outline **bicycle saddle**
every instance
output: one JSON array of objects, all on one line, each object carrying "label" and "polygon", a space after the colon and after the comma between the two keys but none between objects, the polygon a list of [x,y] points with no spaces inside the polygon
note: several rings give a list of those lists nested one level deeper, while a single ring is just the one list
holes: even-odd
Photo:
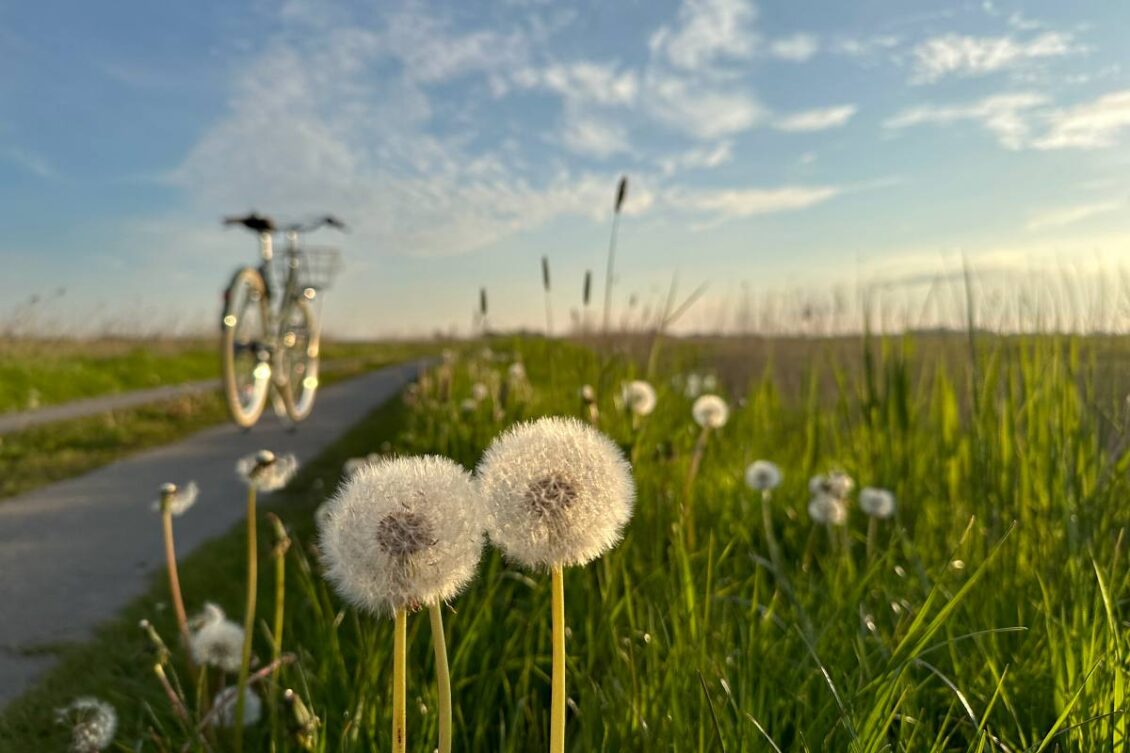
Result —
[{"label": "bicycle saddle", "polygon": [[223,225],[241,225],[249,229],[258,233],[262,233],[266,232],[271,233],[275,232],[277,228],[273,220],[268,217],[253,212],[243,217],[226,217],[223,221]]}]

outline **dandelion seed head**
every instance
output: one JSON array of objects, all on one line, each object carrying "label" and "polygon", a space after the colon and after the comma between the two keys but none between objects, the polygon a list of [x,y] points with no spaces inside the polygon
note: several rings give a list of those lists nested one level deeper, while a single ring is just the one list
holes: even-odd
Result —
[{"label": "dandelion seed head", "polygon": [[[237,686],[230,686],[218,691],[213,700],[213,709],[215,713],[213,725],[221,727],[232,727],[235,723],[238,690]],[[259,722],[262,716],[262,702],[258,695],[252,689],[247,688],[244,693],[244,708],[243,727],[252,726]]]},{"label": "dandelion seed head", "polygon": [[859,507],[866,514],[875,518],[885,519],[893,516],[896,508],[896,500],[893,493],[885,489],[869,487],[865,487],[860,490],[859,497]]},{"label": "dandelion seed head", "polygon": [[477,402],[481,402],[487,399],[489,395],[489,389],[485,383],[481,382],[477,382],[472,385],[471,392],[473,400]]},{"label": "dandelion seed head", "polygon": [[812,497],[808,505],[808,513],[812,521],[817,524],[833,526],[843,526],[847,520],[847,505],[843,499],[822,493],[818,493]]},{"label": "dandelion seed head", "polygon": [[248,485],[260,491],[271,492],[283,488],[293,478],[298,468],[298,460],[292,453],[279,457],[269,450],[262,450],[257,453],[245,456],[239,459],[236,464],[237,475]]},{"label": "dandelion seed head", "polygon": [[619,541],[631,515],[636,490],[629,465],[619,448],[602,433],[573,418],[551,417],[516,425],[495,439],[484,455],[477,472],[488,515],[490,538],[508,558],[532,570],[559,565],[583,565],[602,555]]},{"label": "dandelion seed head", "polygon": [[72,753],[97,753],[106,749],[111,745],[117,729],[118,719],[114,707],[108,703],[92,697],[80,697],[71,702],[68,706],[56,710],[55,715],[57,724],[71,726],[71,740],[68,750]]},{"label": "dandelion seed head", "polygon": [[191,620],[194,629],[189,638],[189,648],[195,664],[216,667],[226,672],[237,672],[240,667],[245,634],[242,626],[226,618],[222,609],[213,603],[206,603],[202,612]]},{"label": "dandelion seed head", "polygon": [[757,460],[748,466],[745,472],[745,482],[748,487],[756,491],[768,491],[774,489],[782,482],[782,473],[777,465],[767,460]]},{"label": "dandelion seed head", "polygon": [[685,396],[692,399],[700,396],[703,392],[703,381],[700,375],[692,372],[686,376],[684,383],[684,392]]},{"label": "dandelion seed head", "polygon": [[175,484],[169,483],[163,484],[160,489],[160,498],[152,504],[152,509],[160,513],[167,502],[171,515],[180,516],[194,505],[199,495],[199,489],[195,481],[190,481],[183,489],[179,489]]},{"label": "dandelion seed head", "polygon": [[697,398],[692,407],[692,414],[696,423],[703,428],[718,429],[727,423],[729,416],[729,408],[727,404],[721,397],[711,394],[706,394]]},{"label": "dandelion seed head", "polygon": [[623,385],[623,399],[625,407],[636,416],[647,416],[653,412],[657,404],[657,397],[655,389],[647,381],[635,380]]},{"label": "dandelion seed head", "polygon": [[508,375],[510,380],[516,382],[524,382],[527,378],[527,374],[524,365],[521,361],[516,361],[508,368]]},{"label": "dandelion seed head", "polygon": [[596,393],[594,388],[589,384],[584,384],[580,389],[579,394],[582,401],[587,404],[595,403],[596,398]]},{"label": "dandelion seed head", "polygon": [[818,475],[811,478],[809,484],[810,492],[814,495],[824,494],[842,500],[846,499],[854,487],[854,480],[848,475],[841,471],[833,471],[825,475]]},{"label": "dandelion seed head", "polygon": [[331,498],[319,524],[320,546],[327,578],[343,597],[358,607],[377,614],[393,614],[396,610],[444,601],[455,597],[473,577],[482,549],[482,506],[477,488],[468,472],[455,462],[445,458],[428,456],[407,458],[386,458],[363,468],[345,482]]}]

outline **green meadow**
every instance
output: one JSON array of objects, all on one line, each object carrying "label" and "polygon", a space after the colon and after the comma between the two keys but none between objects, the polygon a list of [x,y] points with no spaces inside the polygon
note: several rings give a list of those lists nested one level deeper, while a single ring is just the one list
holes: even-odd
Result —
[{"label": "green meadow", "polygon": [[[491,440],[510,423],[548,414],[592,418],[579,393],[583,384],[595,388],[599,427],[631,457],[638,495],[623,541],[594,564],[565,571],[568,706],[566,748],[571,751],[969,751],[1113,751],[1130,749],[1127,727],[1127,430],[1125,405],[1110,379],[1112,344],[1104,339],[1053,335],[998,337],[976,333],[947,339],[944,358],[931,338],[869,337],[809,342],[802,354],[766,341],[667,343],[658,359],[626,344],[501,337],[460,351],[448,373],[432,372],[397,403],[376,411],[301,473],[273,509],[286,525],[292,545],[281,556],[267,516],[259,519],[259,604],[254,649],[260,667],[270,657],[277,608],[281,613],[283,666],[256,686],[266,705],[262,721],[247,730],[247,750],[389,751],[392,623],[358,613],[335,596],[320,575],[313,513],[340,481],[345,460],[368,453],[442,454],[472,469]],[[13,751],[61,749],[68,730],[51,725],[52,709],[83,693],[100,696],[119,709],[118,751],[228,750],[231,733],[202,724],[203,698],[232,677],[208,676],[206,693],[187,675],[162,573],[151,591],[85,646],[44,647],[62,656],[60,667],[0,717],[0,737]],[[454,750],[523,752],[548,749],[550,690],[550,579],[546,573],[522,571],[488,548],[471,587],[444,609],[454,702]],[[241,528],[182,561],[181,582],[190,615],[212,600],[240,621],[245,560]],[[435,675],[427,614],[412,614],[408,634],[408,751],[433,751],[437,738]],[[855,479],[844,526],[817,525],[809,517],[809,478],[837,469]],[[703,377],[730,405],[729,421],[703,439],[686,388]],[[647,379],[659,394],[654,414],[633,420],[620,402],[621,385],[629,379]],[[777,463],[785,479],[767,498],[745,485],[745,468],[757,458]],[[898,500],[893,518],[871,520],[857,505],[860,487],[888,488]],[[153,667],[167,673],[189,716],[176,716]],[[161,654],[137,624],[151,619],[172,653]],[[529,383],[510,384],[508,366],[522,361]],[[477,382],[487,386],[487,398],[469,402]]]}]

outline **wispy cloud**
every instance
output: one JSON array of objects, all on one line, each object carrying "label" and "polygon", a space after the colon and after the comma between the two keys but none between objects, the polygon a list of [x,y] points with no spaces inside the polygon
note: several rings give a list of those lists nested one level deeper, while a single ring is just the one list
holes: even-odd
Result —
[{"label": "wispy cloud", "polygon": [[649,46],[653,53],[678,69],[696,71],[721,61],[748,58],[753,55],[759,38],[753,26],[757,16],[755,6],[745,0],[684,0],[679,10],[677,24],[673,26],[664,25],[651,36]]},{"label": "wispy cloud", "polygon": [[616,154],[630,151],[626,129],[614,122],[594,117],[579,117],[566,122],[561,135],[563,144],[570,150],[576,153],[601,158],[606,158]]},{"label": "wispy cloud", "polygon": [[713,145],[696,147],[681,153],[661,158],[658,163],[663,175],[671,175],[682,170],[691,169],[714,168],[731,161],[734,157],[733,142],[729,141],[723,141]]},{"label": "wispy cloud", "polygon": [[514,83],[524,88],[542,88],[552,92],[569,101],[581,104],[616,105],[628,105],[636,100],[639,86],[637,76],[633,71],[619,71],[614,65],[589,61],[581,61],[568,64],[557,63],[541,68],[525,66],[514,73]]},{"label": "wispy cloud", "polygon": [[1000,143],[1008,149],[1021,149],[1026,145],[1031,129],[1026,116],[1032,110],[1048,102],[1047,97],[1035,93],[1022,92],[990,96],[975,102],[955,105],[925,105],[907,109],[886,120],[883,125],[887,130],[897,130],[926,124],[943,125],[961,121],[972,121],[994,134]]},{"label": "wispy cloud", "polygon": [[891,131],[922,125],[945,125],[963,121],[976,122],[994,135],[1003,147],[1013,150],[1099,149],[1116,146],[1121,136],[1130,129],[1130,89],[1105,94],[1094,100],[1065,108],[1054,108],[1048,96],[1031,92],[1011,93],[991,96],[974,102],[954,105],[923,105],[903,110],[884,122],[884,127]]},{"label": "wispy cloud", "polygon": [[858,110],[857,105],[849,104],[803,111],[780,117],[774,123],[774,127],[779,130],[789,132],[815,132],[843,126],[855,115]]},{"label": "wispy cloud", "polygon": [[1130,129],[1130,90],[1122,90],[1105,95],[1093,101],[1056,111],[1049,116],[1049,127],[1048,132],[1033,142],[1035,148],[1043,150],[1071,148],[1094,149],[1115,146],[1123,132]]},{"label": "wispy cloud", "polygon": [[41,155],[28,149],[14,146],[10,147],[0,148],[0,159],[14,165],[27,172],[44,179],[54,179],[59,177],[59,173],[51,162]]},{"label": "wispy cloud", "polygon": [[665,199],[674,207],[710,215],[717,221],[805,209],[828,201],[841,193],[843,189],[833,186],[808,186],[799,185],[770,188],[723,189],[716,190],[673,191]]},{"label": "wispy cloud", "polygon": [[983,75],[1003,70],[1040,58],[1062,57],[1078,50],[1071,34],[1047,31],[1026,40],[1018,40],[1010,36],[972,36],[950,33],[928,39],[918,44],[913,51],[913,83],[932,83],[948,76],[970,77]]},{"label": "wispy cloud", "polygon": [[1043,211],[1036,214],[1026,224],[1025,229],[1031,232],[1036,232],[1061,228],[1083,222],[1093,217],[1125,209],[1127,205],[1126,201],[1120,200],[1109,201],[1058,208]]},{"label": "wispy cloud", "polygon": [[769,54],[779,59],[794,62],[804,62],[816,55],[819,50],[819,41],[814,35],[806,33],[798,33],[791,36],[776,39],[769,43]]}]

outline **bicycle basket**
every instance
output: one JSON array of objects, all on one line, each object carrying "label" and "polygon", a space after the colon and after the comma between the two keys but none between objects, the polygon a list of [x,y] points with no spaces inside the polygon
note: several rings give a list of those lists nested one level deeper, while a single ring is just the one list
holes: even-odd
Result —
[{"label": "bicycle basket", "polygon": [[297,275],[297,285],[299,289],[311,288],[317,290],[323,290],[329,288],[340,269],[341,262],[339,250],[329,248],[305,248],[297,253],[298,268]]}]

